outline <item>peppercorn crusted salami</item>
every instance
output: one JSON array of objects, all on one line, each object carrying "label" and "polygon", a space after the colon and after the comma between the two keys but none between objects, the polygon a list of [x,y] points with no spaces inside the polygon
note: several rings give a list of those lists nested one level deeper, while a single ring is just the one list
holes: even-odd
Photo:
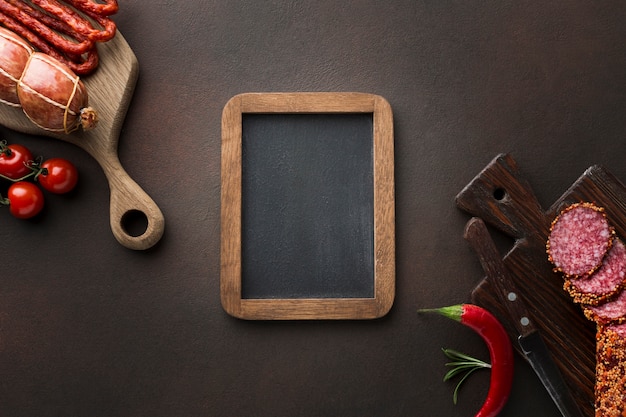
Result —
[{"label": "peppercorn crusted salami", "polygon": [[610,299],[623,289],[626,272],[626,247],[620,239],[614,238],[613,244],[599,269],[594,273],[590,275],[575,279],[565,279],[564,288],[570,295],[576,303],[580,303],[591,306],[595,306]]},{"label": "peppercorn crusted salami", "polygon": [[597,324],[596,351],[595,417],[626,417],[626,246],[619,238],[615,237],[615,231],[608,221],[603,208],[598,207],[591,203],[577,203],[564,209],[553,222],[547,244],[548,258],[553,263],[555,272],[562,272],[565,276],[564,289],[569,292],[575,302],[580,303],[585,316]]},{"label": "peppercorn crusted salami", "polygon": [[570,205],[561,212],[552,223],[547,244],[548,259],[553,263],[555,270],[561,272],[568,277],[580,277],[591,274],[599,268],[605,256],[612,244],[614,230],[607,220],[603,209],[591,203],[584,202]]},{"label": "peppercorn crusted salami", "polygon": [[590,320],[602,325],[609,324],[620,324],[626,322],[626,291],[621,291],[615,299],[597,306],[584,306],[583,309],[585,316]]},{"label": "peppercorn crusted salami", "polygon": [[596,372],[595,395],[595,416],[600,417],[620,417],[626,415],[626,325],[619,325],[599,326],[596,338]]}]

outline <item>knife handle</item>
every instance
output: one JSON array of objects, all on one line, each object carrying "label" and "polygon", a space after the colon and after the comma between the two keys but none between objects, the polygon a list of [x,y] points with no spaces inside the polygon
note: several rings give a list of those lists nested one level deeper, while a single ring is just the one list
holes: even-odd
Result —
[{"label": "knife handle", "polygon": [[525,336],[535,331],[536,328],[530,315],[513,280],[512,275],[504,263],[484,222],[479,218],[474,217],[468,221],[464,233],[464,237],[470,244],[476,253],[490,283],[495,287],[499,300],[506,309],[508,313],[509,318],[520,336]]}]

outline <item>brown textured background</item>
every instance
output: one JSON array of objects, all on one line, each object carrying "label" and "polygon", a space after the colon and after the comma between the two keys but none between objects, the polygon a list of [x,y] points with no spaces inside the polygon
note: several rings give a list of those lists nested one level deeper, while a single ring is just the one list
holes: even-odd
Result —
[{"label": "brown textured background", "polygon": [[[620,1],[597,2],[376,0],[340,1],[237,0],[219,1],[122,0],[116,22],[140,61],[140,78],[120,140],[120,159],[132,177],[157,201],[166,218],[166,233],[158,246],[146,252],[133,252],[120,246],[109,232],[107,183],[98,165],[77,147],[57,141],[0,131],[7,140],[29,145],[35,154],[73,159],[82,175],[79,187],[70,197],[49,197],[46,213],[35,221],[17,221],[1,210],[0,245],[3,263],[0,286],[0,416],[137,416],[310,417],[473,416],[484,399],[490,374],[477,373],[460,393],[459,405],[452,406],[452,385],[441,382],[445,370],[442,346],[486,357],[486,347],[470,330],[442,318],[417,315],[416,309],[465,302],[483,274],[477,259],[461,237],[467,216],[455,207],[454,196],[499,152],[511,152],[545,208],[551,204],[592,164],[602,164],[624,182],[626,178],[626,23],[626,4]],[[219,303],[220,120],[222,107],[233,94],[256,91],[356,91],[381,94],[394,110],[396,147],[397,293],[393,311],[382,320],[362,322],[244,322],[226,316]],[[560,415],[532,372],[519,359],[512,396],[502,416]]]}]

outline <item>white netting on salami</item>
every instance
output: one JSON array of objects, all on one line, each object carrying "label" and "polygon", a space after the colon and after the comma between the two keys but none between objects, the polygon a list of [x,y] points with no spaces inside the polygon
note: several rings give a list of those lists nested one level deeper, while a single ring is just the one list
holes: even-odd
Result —
[{"label": "white netting on salami", "polygon": [[599,269],[593,274],[576,279],[569,279],[565,281],[564,288],[572,297],[575,302],[591,305],[596,305],[607,300],[622,290],[626,274],[626,247],[620,239],[614,238],[613,244]]},{"label": "white netting on salami", "polygon": [[552,224],[547,244],[548,259],[554,264],[555,269],[571,277],[578,277],[593,273],[601,264],[604,257],[611,246],[614,232],[607,220],[603,209],[590,203],[577,203],[569,206],[559,214]]}]

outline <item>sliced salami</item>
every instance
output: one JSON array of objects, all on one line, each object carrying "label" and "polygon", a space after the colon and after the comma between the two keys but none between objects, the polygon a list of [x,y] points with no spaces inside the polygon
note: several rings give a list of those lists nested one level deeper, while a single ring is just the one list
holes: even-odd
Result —
[{"label": "sliced salami", "polygon": [[615,296],[619,292],[623,289],[624,283],[626,276],[626,247],[620,239],[614,238],[612,246],[599,269],[594,273],[590,275],[575,279],[565,279],[564,289],[572,296],[574,302],[594,306],[604,302]]},{"label": "sliced salami", "polygon": [[553,263],[555,270],[561,272],[567,277],[581,277],[591,274],[600,267],[605,256],[612,244],[614,230],[607,220],[604,209],[588,202],[574,203],[567,207],[556,217],[552,223],[548,240],[546,246],[549,260]]},{"label": "sliced salami", "polygon": [[615,299],[597,306],[583,306],[583,312],[587,318],[601,325],[612,324],[620,324],[626,322],[626,291],[621,291]]},{"label": "sliced salami", "polygon": [[626,416],[626,325],[599,326],[596,339],[596,371],[595,394],[595,416]]}]

